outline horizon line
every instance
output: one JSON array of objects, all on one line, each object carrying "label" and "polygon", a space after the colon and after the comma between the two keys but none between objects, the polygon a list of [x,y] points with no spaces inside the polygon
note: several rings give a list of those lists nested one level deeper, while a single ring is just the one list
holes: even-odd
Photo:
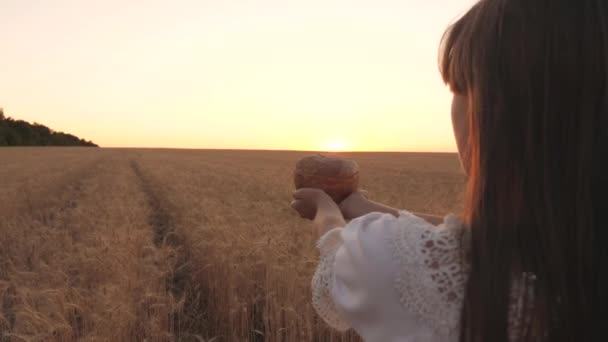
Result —
[{"label": "horizon line", "polygon": [[298,152],[321,153],[420,153],[451,154],[458,154],[458,151],[422,151],[400,150],[340,150],[336,151],[324,150],[289,149],[277,149],[255,148],[199,148],[177,147],[128,147],[120,146],[122,147],[111,146],[107,147],[103,146],[99,146],[98,148],[109,149],[149,149],[182,150],[194,150],[217,151],[250,151],[279,152]]}]

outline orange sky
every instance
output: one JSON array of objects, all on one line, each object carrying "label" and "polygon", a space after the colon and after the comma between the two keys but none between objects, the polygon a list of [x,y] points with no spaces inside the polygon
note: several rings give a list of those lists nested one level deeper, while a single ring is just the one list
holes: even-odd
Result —
[{"label": "orange sky", "polygon": [[107,147],[156,147],[332,150],[455,151],[449,112],[451,93],[441,82],[437,65],[438,44],[446,26],[471,5],[472,0],[309,0],[203,1],[105,0],[3,0],[0,6],[0,105],[9,116],[45,124],[54,129],[69,132]]}]

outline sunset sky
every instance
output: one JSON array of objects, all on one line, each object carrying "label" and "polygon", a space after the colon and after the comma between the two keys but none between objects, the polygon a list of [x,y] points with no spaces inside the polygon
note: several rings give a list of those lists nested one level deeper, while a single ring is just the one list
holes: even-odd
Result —
[{"label": "sunset sky", "polygon": [[143,147],[411,151],[455,151],[449,111],[451,94],[441,81],[437,65],[438,45],[445,28],[473,4],[473,0],[214,0],[0,0],[0,105],[8,116],[35,122],[91,140],[105,147]]}]

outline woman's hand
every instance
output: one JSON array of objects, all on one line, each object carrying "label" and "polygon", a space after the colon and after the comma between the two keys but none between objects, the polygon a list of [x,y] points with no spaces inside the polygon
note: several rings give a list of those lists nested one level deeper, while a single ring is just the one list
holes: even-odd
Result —
[{"label": "woman's hand", "polygon": [[294,192],[293,197],[294,199],[291,203],[291,207],[299,213],[301,217],[312,220],[319,230],[319,235],[322,235],[329,230],[336,227],[342,227],[346,224],[339,207],[330,196],[326,194],[323,190],[310,188],[302,188]]},{"label": "woman's hand", "polygon": [[322,190],[314,189],[300,189],[293,192],[293,199],[291,203],[291,207],[299,213],[300,217],[311,220],[314,220],[317,211],[318,201],[324,201],[323,196],[325,194]]}]

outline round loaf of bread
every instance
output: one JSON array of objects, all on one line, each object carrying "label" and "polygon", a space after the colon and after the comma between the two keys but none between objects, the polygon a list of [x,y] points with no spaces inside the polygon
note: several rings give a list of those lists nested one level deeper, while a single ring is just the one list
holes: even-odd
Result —
[{"label": "round loaf of bread", "polygon": [[359,183],[359,167],[357,163],[351,160],[330,156],[320,154],[316,154],[302,159],[297,162],[294,173],[294,181],[296,189],[305,188],[315,188],[323,190],[338,204],[352,193],[357,190]]}]

